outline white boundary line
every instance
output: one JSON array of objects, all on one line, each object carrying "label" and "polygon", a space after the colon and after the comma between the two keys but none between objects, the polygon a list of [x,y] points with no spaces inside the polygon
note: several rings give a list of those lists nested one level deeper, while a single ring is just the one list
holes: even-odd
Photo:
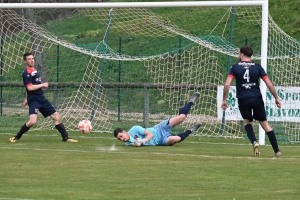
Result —
[{"label": "white boundary line", "polygon": [[[226,145],[243,146],[251,146],[251,144],[242,143],[226,142],[201,142],[201,138],[200,137],[199,141],[185,141],[185,143],[196,144],[203,144],[220,145]],[[100,139],[117,140],[113,137],[97,136],[87,136],[81,135],[83,136],[75,136],[76,138],[93,139]],[[41,137],[60,137],[60,135],[58,133],[57,135],[53,134],[44,134],[46,135],[38,134],[30,134],[30,136]],[[300,148],[300,147],[297,142],[295,145],[295,146],[288,145],[284,145],[284,147],[293,148]],[[11,133],[9,133],[3,132],[5,133],[0,133],[0,135],[9,135],[13,136],[15,134]],[[268,144],[267,144],[263,146],[272,146]],[[18,143],[18,145],[21,145],[21,143]],[[22,137],[26,136],[25,137],[27,136],[26,134]],[[197,136],[193,136],[191,137],[195,137]],[[6,139],[9,140],[9,139],[10,138]],[[233,141],[235,140],[233,139],[232,139]],[[124,146],[125,148],[125,145]]]},{"label": "white boundary line", "polygon": [[[238,159],[263,160],[267,160],[274,159],[269,157],[264,158],[260,157],[258,158],[251,156],[252,157],[246,156],[248,157],[236,156],[216,156],[201,154],[182,154],[172,153],[152,152],[126,152],[115,150],[109,150],[109,148],[104,149],[104,148],[98,149],[100,148],[95,149],[98,151],[113,153],[130,154],[145,154],[149,155],[150,154],[157,155],[161,155],[180,156],[201,157],[206,158],[210,158],[229,159]],[[56,149],[52,149],[32,148],[21,148],[15,147],[17,148],[10,147],[6,147],[0,146],[0,149],[4,149],[23,150],[27,150],[42,151],[46,151],[65,152],[72,152],[87,153],[92,151],[80,150],[70,150]],[[283,157],[279,159],[292,160],[297,160],[300,158]]]},{"label": "white boundary line", "polygon": [[[40,148],[32,148],[20,147],[4,146],[0,146],[0,149],[5,149],[20,150],[27,150],[42,151],[50,151],[65,152],[89,152],[91,151],[81,150],[73,150],[57,149],[48,149],[44,148],[46,149]],[[13,143],[12,145],[14,145]]]},{"label": "white boundary line", "polygon": [[[201,154],[188,154],[172,153],[152,152],[135,152],[121,151],[119,151],[124,149],[122,148],[115,148],[115,144],[110,147],[106,147],[106,148],[101,147],[96,147],[95,150],[98,151],[106,152],[110,153],[127,154],[145,154],[150,155],[148,154],[159,155],[180,156],[198,157],[207,158],[231,159],[238,159],[259,160],[267,160],[274,159],[274,157],[268,157],[264,158],[260,157],[259,158],[252,156],[244,156],[246,157],[238,156],[216,156]],[[57,149],[29,148],[24,147],[8,146],[0,146],[0,149],[22,150],[24,150],[43,151],[64,152],[71,152],[86,153],[93,152],[95,151],[83,150],[73,150]],[[282,157],[279,159],[290,160],[297,160],[300,158],[296,157]],[[129,147],[124,147],[127,148]]]},{"label": "white boundary line", "polygon": [[0,198],[0,200],[33,200],[35,199],[30,199],[16,198]]}]

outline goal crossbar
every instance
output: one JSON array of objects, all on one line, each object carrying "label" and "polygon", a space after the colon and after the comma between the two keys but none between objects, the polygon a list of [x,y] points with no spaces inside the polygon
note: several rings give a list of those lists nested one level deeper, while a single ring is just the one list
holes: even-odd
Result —
[{"label": "goal crossbar", "polygon": [[143,8],[150,7],[203,7],[216,6],[214,7],[221,6],[262,6],[267,5],[268,1],[266,0],[261,0],[259,1],[204,1],[197,1],[175,2],[119,2],[111,3],[107,2],[95,3],[4,3],[0,4],[0,8],[8,8],[12,9],[21,8],[45,8],[43,9],[52,8],[140,8],[145,7]]}]

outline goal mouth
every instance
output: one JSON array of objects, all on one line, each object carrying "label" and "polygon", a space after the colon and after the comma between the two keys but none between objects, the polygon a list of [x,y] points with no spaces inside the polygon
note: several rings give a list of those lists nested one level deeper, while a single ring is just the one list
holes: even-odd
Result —
[{"label": "goal mouth", "polygon": [[[85,8],[75,4],[53,4],[46,9],[44,4],[22,4],[23,8],[0,5],[1,25],[1,85],[1,123],[5,125],[14,120],[15,127],[19,127],[27,117],[27,108],[19,108],[24,96],[24,89],[20,74],[24,66],[21,56],[26,52],[34,52],[36,67],[40,73],[44,82],[49,82],[50,87],[44,90],[46,96],[58,110],[67,129],[76,131],[79,120],[88,119],[93,122],[93,132],[111,132],[117,125],[125,129],[137,123],[146,127],[151,126],[163,120],[178,114],[178,110],[195,91],[202,93],[199,102],[194,105],[185,122],[174,130],[178,132],[196,122],[202,122],[202,127],[196,132],[197,136],[242,138],[246,138],[239,114],[233,86],[229,98],[230,107],[224,113],[220,108],[220,95],[229,67],[238,60],[238,53],[240,46],[249,45],[254,49],[253,61],[260,63],[265,67],[270,78],[275,85],[283,102],[283,109],[277,110],[273,99],[263,84],[261,87],[265,100],[268,119],[280,138],[289,141],[299,141],[299,112],[298,84],[299,42],[282,31],[273,20],[270,14],[265,14],[264,1],[225,1],[216,3],[208,2],[192,6],[194,2],[152,2],[123,4],[114,3],[113,9],[108,3],[97,9],[90,4]],[[53,129],[52,120],[41,118],[36,129]],[[254,123],[254,128],[258,134],[258,124]]]}]

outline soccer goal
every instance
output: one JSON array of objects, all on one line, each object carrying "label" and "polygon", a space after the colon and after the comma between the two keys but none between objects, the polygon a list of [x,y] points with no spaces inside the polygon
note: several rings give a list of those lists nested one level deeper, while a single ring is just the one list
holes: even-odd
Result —
[{"label": "soccer goal", "polygon": [[[195,91],[201,92],[201,98],[193,107],[183,128],[202,121],[203,127],[196,132],[196,136],[240,138],[246,137],[237,105],[234,84],[228,96],[229,108],[224,112],[220,109],[222,89],[228,70],[233,63],[237,62],[239,47],[246,45],[251,46],[254,50],[253,60],[262,64],[275,85],[284,107],[277,110],[273,97],[262,83],[261,88],[265,98],[268,119],[275,130],[278,138],[287,141],[298,141],[300,137],[300,90],[298,78],[300,62],[299,42],[282,31],[272,19],[268,11],[268,1],[214,1],[188,2],[141,2],[109,3],[50,3],[0,4],[0,45],[1,56],[0,69],[0,120],[1,126],[19,127],[27,120],[28,114],[27,108],[23,108],[19,105],[23,100],[25,91],[21,76],[24,66],[21,56],[26,52],[33,52],[36,60],[36,68],[40,73],[44,82],[49,82],[50,87],[44,91],[46,96],[59,111],[68,130],[77,130],[77,123],[84,119],[92,120],[94,132],[111,132],[115,125],[126,128],[136,124],[147,127],[177,114],[179,109]],[[53,129],[52,121],[39,116],[38,130]],[[255,122],[255,132],[260,134],[260,143],[264,144],[264,133]]]}]

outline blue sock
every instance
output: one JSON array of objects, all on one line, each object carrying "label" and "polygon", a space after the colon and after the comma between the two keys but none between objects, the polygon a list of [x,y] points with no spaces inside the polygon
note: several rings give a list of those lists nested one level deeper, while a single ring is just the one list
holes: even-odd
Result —
[{"label": "blue sock", "polygon": [[181,138],[181,139],[180,143],[182,141],[189,136],[189,134],[193,133],[189,130],[186,131],[182,133],[177,135]]},{"label": "blue sock", "polygon": [[257,141],[254,133],[253,128],[251,124],[247,124],[245,127],[245,129],[247,133],[247,135],[251,143],[252,145],[254,141]]},{"label": "blue sock", "polygon": [[273,130],[268,132],[267,133],[267,134],[269,138],[269,140],[272,146],[275,153],[276,153],[280,150],[279,149],[276,138],[274,131]]},{"label": "blue sock", "polygon": [[190,102],[188,103],[181,108],[179,110],[179,115],[182,114],[183,114],[187,115],[193,104],[194,103]]}]

